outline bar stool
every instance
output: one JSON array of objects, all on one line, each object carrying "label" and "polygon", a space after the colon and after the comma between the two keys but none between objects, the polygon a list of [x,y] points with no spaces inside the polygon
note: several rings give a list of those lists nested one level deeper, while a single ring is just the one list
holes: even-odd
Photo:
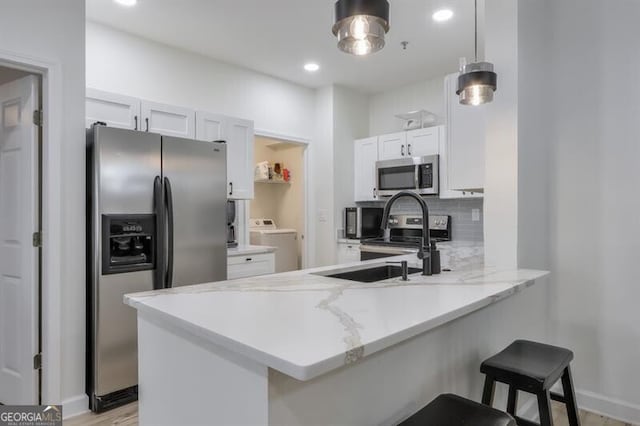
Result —
[{"label": "bar stool", "polygon": [[[482,403],[492,407],[495,385],[496,381],[509,385],[507,412],[514,416],[518,424],[522,426],[532,426],[537,424],[517,416],[516,412],[518,391],[523,391],[537,395],[541,426],[553,426],[551,404],[550,399],[564,403],[566,407],[570,426],[579,426],[580,424],[574,389],[569,365],[573,358],[573,354],[570,350],[558,347],[525,340],[516,340],[504,350],[483,362],[480,371],[486,375],[482,399]],[[561,378],[563,389],[563,395],[550,392],[551,387]]]},{"label": "bar stool", "polygon": [[444,394],[439,396],[430,403],[415,414],[402,422],[399,426],[516,426],[515,420],[509,415],[500,411],[461,397],[451,394]]}]

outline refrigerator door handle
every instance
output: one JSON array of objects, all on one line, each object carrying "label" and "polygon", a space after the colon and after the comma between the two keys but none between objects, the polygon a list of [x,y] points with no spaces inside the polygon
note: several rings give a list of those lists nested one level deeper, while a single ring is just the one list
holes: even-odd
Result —
[{"label": "refrigerator door handle", "polygon": [[174,241],[174,231],[173,208],[173,201],[170,180],[165,176],[164,181],[166,209],[167,229],[167,259],[165,288],[171,288],[173,284],[173,273]]},{"label": "refrigerator door handle", "polygon": [[153,191],[154,203],[154,211],[156,218],[156,250],[155,255],[156,263],[156,267],[154,271],[153,284],[153,289],[160,289],[164,288],[165,260],[165,237],[164,204],[162,186],[162,180],[160,176],[156,176],[154,179],[154,187]]}]

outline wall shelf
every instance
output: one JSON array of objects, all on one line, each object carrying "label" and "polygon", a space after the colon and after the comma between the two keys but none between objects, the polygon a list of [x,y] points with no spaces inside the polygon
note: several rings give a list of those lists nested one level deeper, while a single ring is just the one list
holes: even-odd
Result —
[{"label": "wall shelf", "polygon": [[272,179],[257,179],[253,181],[256,183],[276,184],[291,184],[291,181],[278,180]]}]

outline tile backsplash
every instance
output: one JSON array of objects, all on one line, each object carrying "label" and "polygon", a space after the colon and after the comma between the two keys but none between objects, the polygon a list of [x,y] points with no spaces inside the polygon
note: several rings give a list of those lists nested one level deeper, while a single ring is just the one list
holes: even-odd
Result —
[{"label": "tile backsplash", "polygon": [[[449,199],[425,198],[430,214],[434,214],[451,215],[452,239],[458,241],[483,241],[483,198],[467,199]],[[417,201],[408,198],[398,200],[392,210],[391,214],[422,214]],[[367,202],[363,203],[357,203],[358,206],[380,207],[384,206],[384,202]],[[474,209],[478,209],[479,213],[479,221],[473,221],[472,214]]]}]

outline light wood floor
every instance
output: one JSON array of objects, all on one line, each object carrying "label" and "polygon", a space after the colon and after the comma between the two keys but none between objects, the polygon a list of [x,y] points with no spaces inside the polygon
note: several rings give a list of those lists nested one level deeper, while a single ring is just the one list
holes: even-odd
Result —
[{"label": "light wood floor", "polygon": [[[137,402],[98,415],[91,413],[84,414],[70,419],[64,422],[64,426],[107,426],[111,425],[126,426],[138,426],[137,406]],[[581,426],[631,426],[630,424],[614,420],[581,410]],[[554,402],[554,426],[568,426],[564,405]]]}]

